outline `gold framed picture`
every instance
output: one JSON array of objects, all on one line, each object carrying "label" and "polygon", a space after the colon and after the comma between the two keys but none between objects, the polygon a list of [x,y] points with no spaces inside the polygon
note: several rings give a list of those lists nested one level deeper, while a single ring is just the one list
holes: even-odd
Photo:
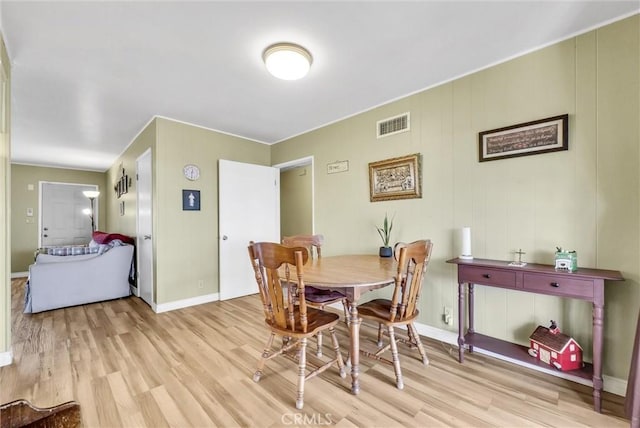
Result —
[{"label": "gold framed picture", "polygon": [[370,202],[401,199],[421,198],[421,155],[417,153],[410,155],[369,163]]}]

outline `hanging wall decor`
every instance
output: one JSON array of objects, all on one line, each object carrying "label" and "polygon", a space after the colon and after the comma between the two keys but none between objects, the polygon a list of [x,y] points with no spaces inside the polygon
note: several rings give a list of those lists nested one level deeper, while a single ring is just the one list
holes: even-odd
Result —
[{"label": "hanging wall decor", "polygon": [[192,190],[182,189],[182,207],[183,211],[200,211],[200,190]]},{"label": "hanging wall decor", "polygon": [[129,189],[131,186],[131,178],[125,173],[125,169],[121,166],[121,175],[118,179],[114,185],[114,190],[118,199],[124,194],[128,193]]},{"label": "hanging wall decor", "polygon": [[482,132],[479,133],[479,162],[557,151],[568,150],[568,114],[562,115],[534,121]]},{"label": "hanging wall decor", "polygon": [[421,198],[421,155],[417,153],[410,155],[369,163],[370,202],[399,199]]}]

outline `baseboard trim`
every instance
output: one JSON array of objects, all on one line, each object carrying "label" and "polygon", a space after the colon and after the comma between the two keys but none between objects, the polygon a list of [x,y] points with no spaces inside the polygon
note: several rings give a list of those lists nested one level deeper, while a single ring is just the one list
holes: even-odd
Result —
[{"label": "baseboard trim", "polygon": [[10,349],[9,351],[0,353],[0,367],[6,366],[12,364],[13,357],[12,352]]},{"label": "baseboard trim", "polygon": [[605,375],[603,375],[604,390],[613,394],[624,397],[626,396],[627,386],[628,381],[621,379],[612,377]]},{"label": "baseboard trim", "polygon": [[[512,363],[517,365],[565,379],[589,386],[593,386],[592,381],[585,379],[577,379],[573,377],[570,378],[562,372],[554,369],[548,369],[510,358],[475,347],[474,352]],[[456,358],[457,356],[457,332],[454,332],[433,327],[425,324],[415,323],[417,329],[420,335],[452,345],[456,347]],[[603,375],[604,390],[610,393],[624,397],[626,395],[627,381],[619,378]]]},{"label": "baseboard trim", "polygon": [[171,302],[159,304],[153,304],[152,307],[153,311],[157,313],[161,313],[175,310],[198,305],[215,301],[219,301],[219,293],[214,293],[210,294],[204,295],[186,299],[179,300]]},{"label": "baseboard trim", "polygon": [[29,272],[27,271],[25,272],[19,272],[11,273],[11,274],[10,278],[13,279],[19,278],[28,277]]}]

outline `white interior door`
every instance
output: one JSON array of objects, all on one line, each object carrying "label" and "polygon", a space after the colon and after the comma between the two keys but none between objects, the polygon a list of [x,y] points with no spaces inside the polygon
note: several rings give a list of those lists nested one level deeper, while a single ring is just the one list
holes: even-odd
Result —
[{"label": "white interior door", "polygon": [[219,257],[220,299],[224,300],[257,293],[257,285],[248,255],[248,241],[261,241],[280,242],[280,232],[279,169],[265,166],[235,162],[221,159],[219,163]]},{"label": "white interior door", "polygon": [[136,282],[138,289],[138,295],[147,303],[153,307],[153,237],[152,233],[153,229],[152,212],[152,157],[151,150],[148,150],[136,160],[137,190],[137,243],[136,247],[137,251],[137,278]]},{"label": "white interior door", "polygon": [[[83,209],[90,208],[90,200],[83,195],[83,190],[98,190],[98,186],[67,183],[40,182],[40,193],[41,197],[40,204],[40,247],[62,245],[88,244],[92,238],[91,222],[89,217],[83,213]],[[94,207],[96,226],[98,223],[98,200],[96,198]]]}]

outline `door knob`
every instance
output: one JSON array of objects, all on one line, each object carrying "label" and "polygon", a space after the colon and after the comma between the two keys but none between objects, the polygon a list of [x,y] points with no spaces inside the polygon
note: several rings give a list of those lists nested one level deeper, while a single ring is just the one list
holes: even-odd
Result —
[{"label": "door knob", "polygon": [[46,227],[44,227],[44,231],[48,231],[48,228]]},{"label": "door knob", "polygon": [[222,238],[222,240],[228,240],[228,236],[227,235],[223,235]]},{"label": "door knob", "polygon": [[49,236],[46,234],[43,235],[45,238]]},{"label": "door knob", "polygon": [[151,239],[151,235],[144,235],[143,238],[145,240],[149,240]]}]

